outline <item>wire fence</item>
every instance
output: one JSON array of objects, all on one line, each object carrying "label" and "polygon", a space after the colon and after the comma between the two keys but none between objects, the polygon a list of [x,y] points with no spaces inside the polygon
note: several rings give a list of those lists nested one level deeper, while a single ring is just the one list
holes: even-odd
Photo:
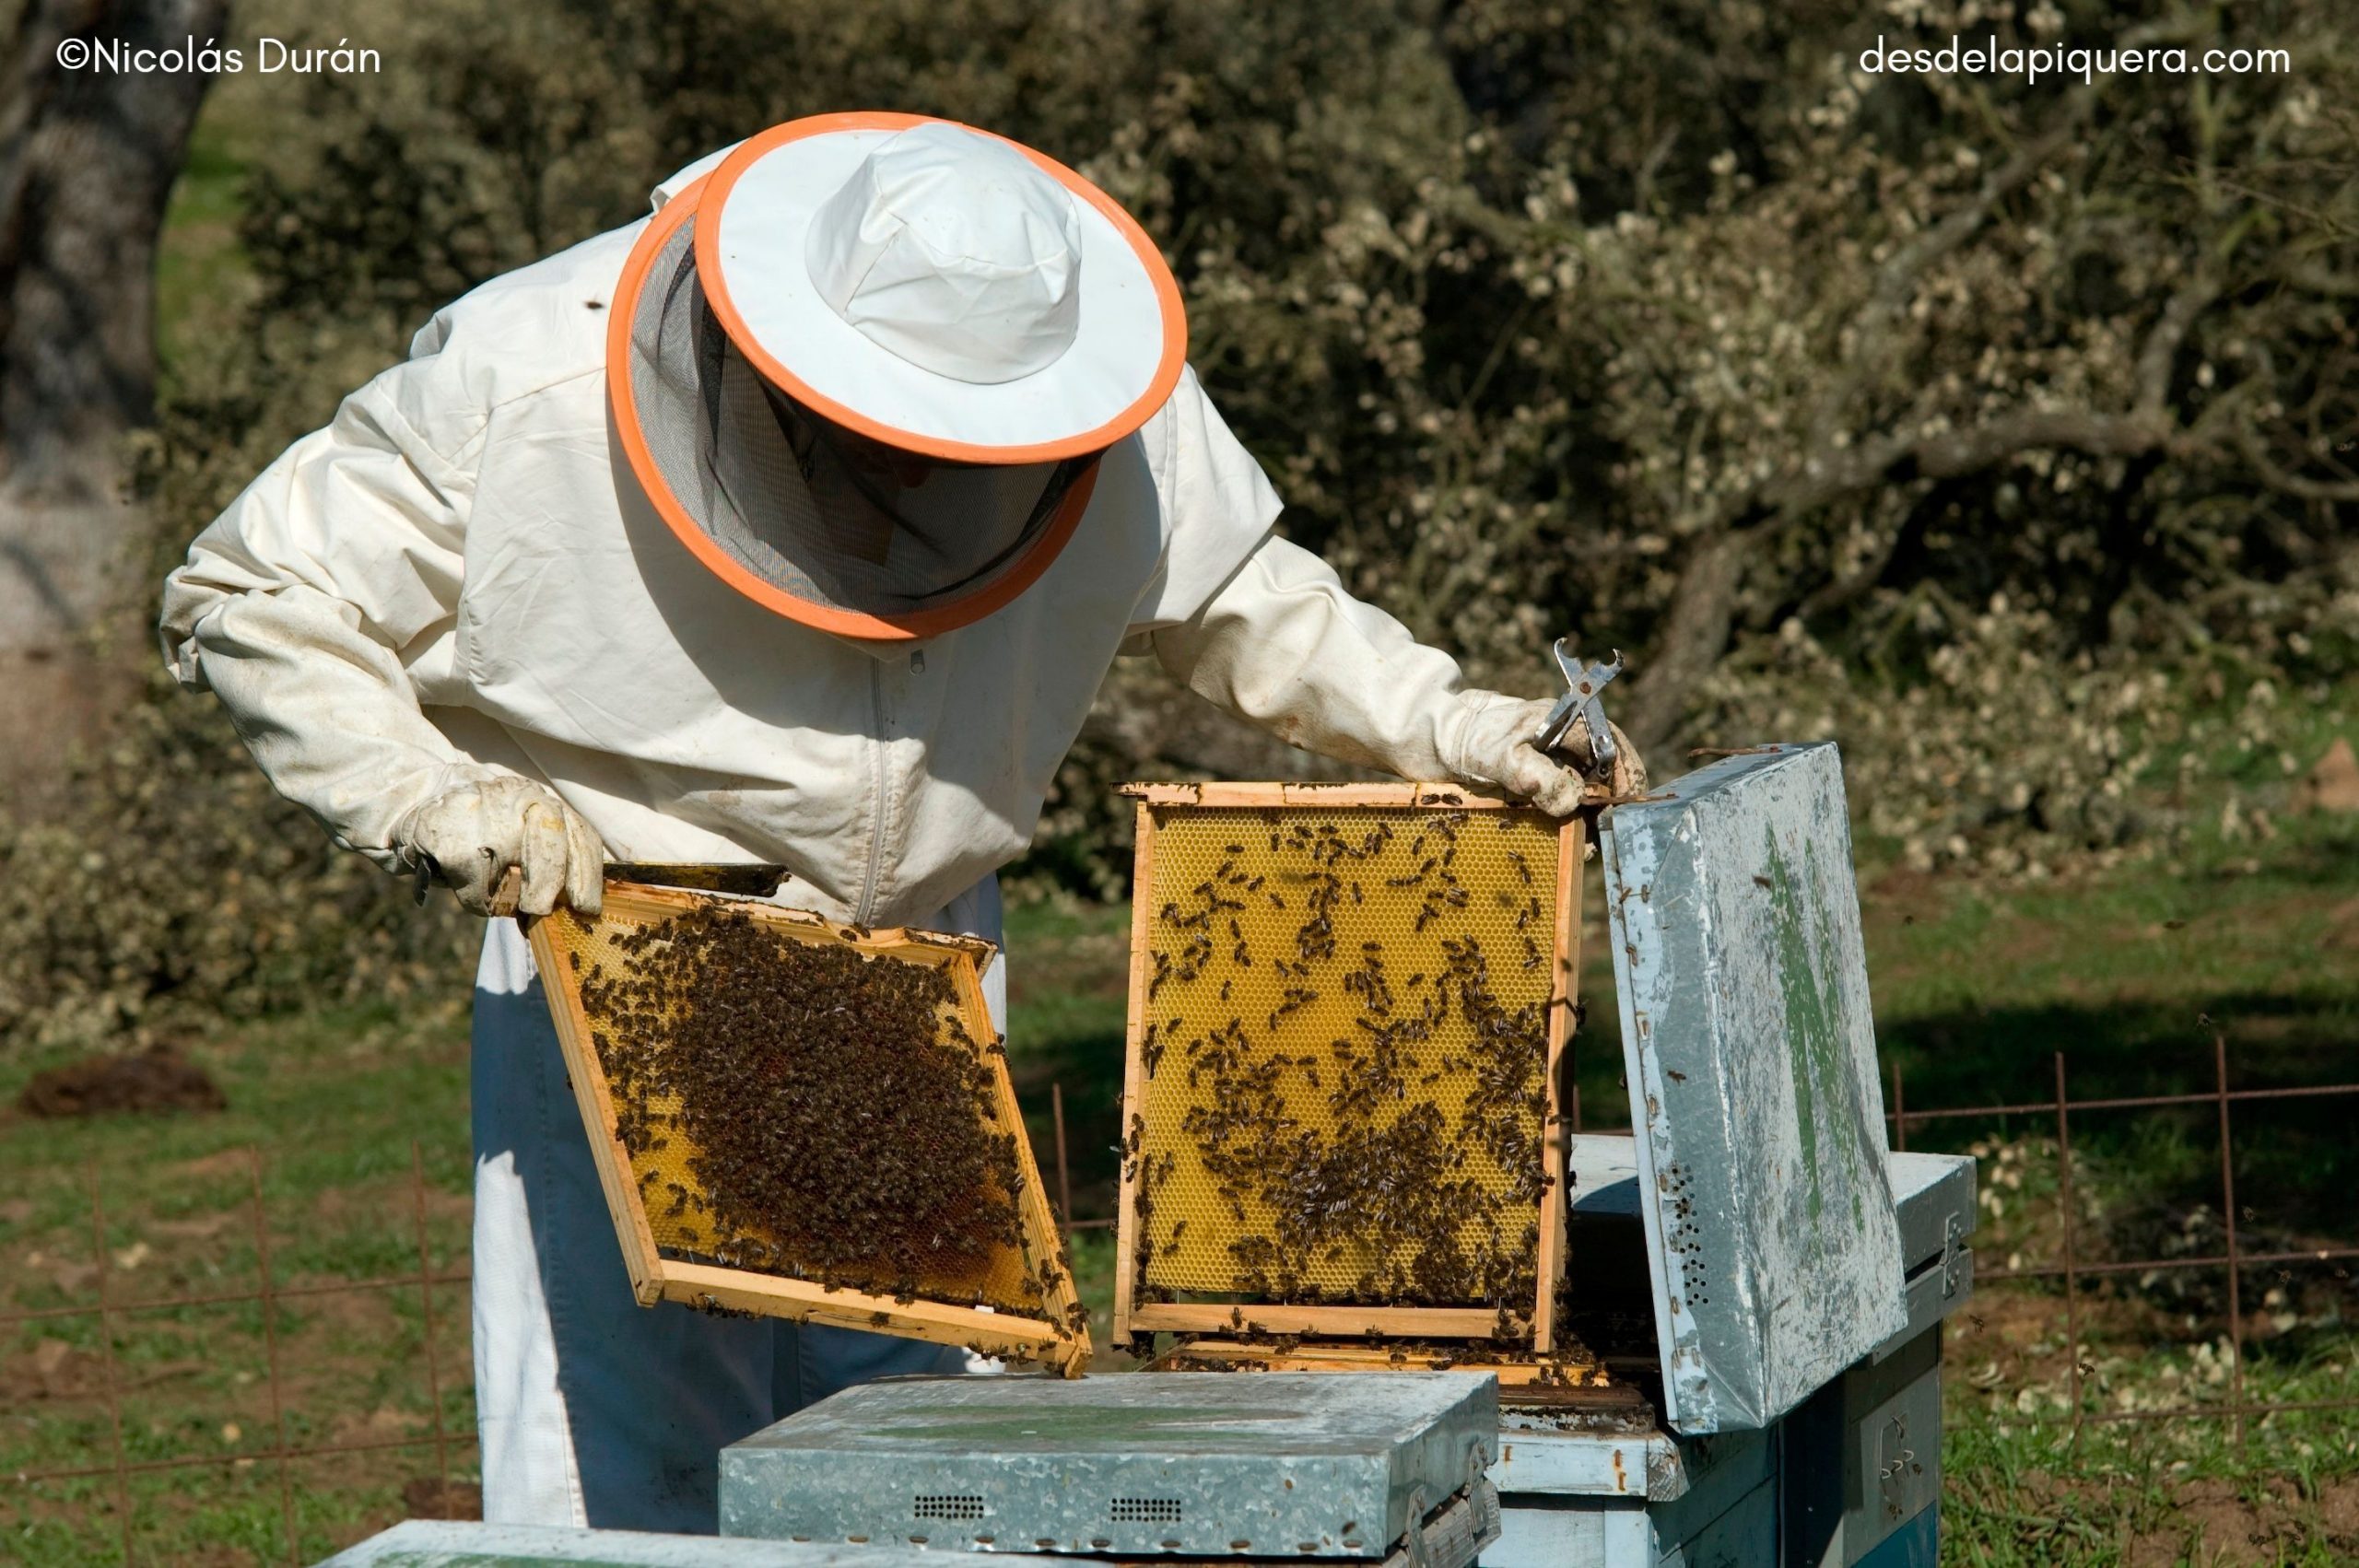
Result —
[{"label": "wire fence", "polygon": [[[437,1263],[428,1232],[427,1183],[419,1150],[413,1143],[407,1185],[417,1268],[396,1275],[280,1282],[273,1264],[259,1151],[247,1151],[245,1218],[252,1229],[258,1277],[252,1288],[138,1297],[125,1296],[110,1268],[107,1208],[94,1165],[85,1172],[95,1277],[89,1298],[65,1305],[0,1311],[0,1329],[75,1317],[97,1322],[107,1437],[104,1452],[78,1463],[17,1470],[18,1486],[86,1480],[111,1481],[123,1562],[138,1562],[130,1486],[135,1475],[265,1463],[273,1465],[286,1562],[301,1562],[294,1467],[301,1461],[339,1455],[431,1448],[439,1498],[453,1496],[453,1459],[476,1443],[473,1430],[453,1430],[444,1412],[444,1390],[451,1385],[433,1291],[470,1282],[465,1267]],[[2120,1097],[2071,1098],[2066,1057],[2056,1054],[2052,1100],[1911,1109],[1901,1068],[1892,1069],[1887,1119],[1894,1147],[1906,1151],[1911,1131],[1937,1123],[2034,1117],[2052,1120],[2057,1148],[2059,1254],[2050,1259],[1977,1270],[1982,1283],[2060,1280],[2074,1432],[2085,1422],[2227,1420],[2240,1441],[2248,1420],[2281,1412],[2359,1409],[2359,1399],[2271,1401],[2247,1398],[2245,1358],[2248,1322],[2242,1292],[2242,1271],[2255,1267],[2359,1259],[2359,1246],[2247,1251],[2238,1228],[2233,1109],[2242,1104],[2359,1095],[2359,1082],[2240,1089],[2231,1086],[2225,1041],[2214,1036],[2212,1086],[2201,1092]],[[2092,1112],[2194,1107],[2215,1107],[2224,1249],[2215,1254],[2126,1259],[2084,1257],[2072,1182],[2073,1117]],[[116,1351],[123,1327],[144,1315],[239,1305],[260,1307],[272,1443],[262,1450],[134,1459],[124,1436],[127,1385]],[[432,1424],[424,1434],[297,1443],[290,1435],[280,1339],[282,1312],[289,1302],[371,1293],[415,1293],[423,1325],[422,1355]],[[2087,1410],[2083,1387],[2084,1339],[2080,1303],[2087,1281],[2116,1275],[2208,1270],[2225,1273],[2229,1397],[2224,1404],[2189,1403],[2141,1409]],[[1068,1233],[1111,1228],[1114,1218],[1074,1216],[1062,1084],[1050,1085],[1050,1106],[1057,1202]],[[1568,1106],[1573,1131],[1583,1131],[1578,1094]]]},{"label": "wire fence", "polygon": [[[78,1317],[96,1320],[109,1443],[106,1457],[95,1462],[16,1470],[18,1486],[90,1479],[111,1479],[123,1563],[137,1562],[131,1484],[134,1476],[182,1470],[216,1470],[263,1463],[274,1466],[286,1562],[302,1562],[292,1467],[299,1461],[334,1456],[430,1447],[434,1450],[439,1497],[452,1494],[452,1452],[475,1444],[475,1432],[450,1430],[443,1409],[444,1359],[433,1298],[434,1287],[467,1284],[469,1270],[436,1268],[428,1230],[427,1188],[421,1153],[413,1141],[409,1186],[418,1269],[394,1276],[281,1284],[276,1279],[263,1196],[261,1152],[246,1151],[250,1197],[246,1208],[256,1254],[257,1281],[253,1288],[123,1299],[115,1287],[108,1241],[108,1213],[95,1165],[85,1168],[96,1286],[88,1301],[65,1306],[0,1311],[0,1329]],[[251,1305],[260,1306],[273,1443],[266,1449],[134,1460],[125,1439],[125,1398],[132,1390],[118,1362],[117,1340],[122,1326],[141,1316]],[[299,1443],[289,1440],[286,1380],[280,1356],[281,1310],[287,1302],[329,1296],[416,1291],[422,1317],[425,1370],[432,1411],[429,1434]]]},{"label": "wire fence", "polygon": [[[2004,1117],[2033,1116],[2052,1119],[2057,1141],[2059,1255],[2051,1260],[1975,1270],[1978,1283],[2062,1280],[2061,1308],[2071,1383],[2070,1421],[2076,1434],[2083,1422],[2224,1419],[2240,1444],[2248,1419],[2278,1413],[2359,1409],[2359,1399],[2250,1401],[2246,1397],[2245,1348],[2248,1337],[2241,1276],[2248,1268],[2359,1259],[2359,1246],[2249,1251],[2239,1241],[2232,1107],[2240,1104],[2359,1096],[2359,1082],[2240,1090],[2230,1085],[2225,1036],[2213,1034],[2213,1083],[2208,1090],[2178,1094],[2071,1099],[2068,1092],[2067,1058],[2061,1051],[2053,1055],[2055,1095],[2051,1100],[1917,1109],[1907,1107],[1905,1071],[1896,1060],[1890,1069],[1891,1100],[1885,1117],[1893,1148],[1907,1152],[1909,1129],[1942,1121],[1992,1121]],[[2220,1254],[2083,1260],[2072,1180],[2072,1116],[2076,1112],[2164,1109],[2209,1106],[2216,1109],[2220,1196],[2225,1246]],[[2080,1305],[2083,1279],[2214,1270],[2225,1274],[2230,1398],[2224,1404],[2195,1403],[2103,1410],[2087,1410],[2083,1385],[2087,1374]],[[1062,1088],[1052,1087],[1053,1124],[1062,1213],[1072,1213]],[[1580,1092],[1574,1084],[1567,1106],[1571,1131],[1585,1131]],[[1112,1226],[1111,1218],[1071,1222],[1069,1230]]]},{"label": "wire fence", "polygon": [[[1904,1072],[1896,1062],[1891,1070],[1892,1102],[1887,1113],[1894,1148],[1906,1152],[1909,1129],[1940,1121],[2024,1116],[2053,1117],[2057,1148],[2059,1256],[2046,1261],[1977,1271],[1977,1282],[2060,1279],[2071,1390],[2070,1422],[2076,1433],[2084,1422],[2224,1419],[2240,1444],[2248,1419],[2277,1413],[2359,1409],[2359,1398],[2291,1401],[2249,1400],[2246,1397],[2247,1316],[2242,1292],[2245,1269],[2296,1263],[2330,1263],[2359,1258],[2359,1247],[2335,1246],[2294,1250],[2247,1251],[2240,1245],[2233,1107],[2241,1104],[2359,1096],[2359,1082],[2240,1089],[2231,1087],[2225,1036],[2213,1034],[2213,1086],[2197,1093],[2073,1099],[2069,1095],[2067,1056],[2058,1051],[2053,1058],[2055,1097],[2049,1101],[1907,1110]],[[2215,1108],[2224,1250],[2215,1255],[2083,1260],[2073,1184],[2072,1113],[2207,1106]],[[2146,1274],[2216,1270],[2225,1275],[2230,1399],[2224,1404],[2197,1403],[2087,1411],[2079,1299],[2083,1278],[2124,1274]]]}]

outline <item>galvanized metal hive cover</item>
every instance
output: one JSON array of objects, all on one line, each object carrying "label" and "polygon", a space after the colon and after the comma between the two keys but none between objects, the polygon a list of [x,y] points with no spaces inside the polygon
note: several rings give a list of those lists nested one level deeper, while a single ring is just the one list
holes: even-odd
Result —
[{"label": "galvanized metal hive cover", "polygon": [[919,1548],[726,1541],[711,1538],[613,1530],[459,1522],[413,1520],[397,1525],[328,1559],[318,1568],[535,1568],[563,1564],[568,1568],[928,1568]]},{"label": "galvanized metal hive cover", "polygon": [[1497,1428],[1496,1383],[1489,1374],[1110,1375],[1070,1382],[1035,1377],[893,1379],[847,1390],[722,1451],[719,1479],[722,1534],[808,1541],[914,1542],[935,1548],[1185,1556],[1383,1557],[1421,1516],[1477,1480],[1491,1459]]},{"label": "galvanized metal hive cover", "polygon": [[1658,1329],[1665,1366],[1665,1422],[1684,1433],[1762,1428],[1905,1325],[1904,1264],[1885,1163],[1886,1139],[1839,755],[1833,743],[1758,747],[1667,783],[1648,802],[1614,807],[1606,818],[1606,892]]}]

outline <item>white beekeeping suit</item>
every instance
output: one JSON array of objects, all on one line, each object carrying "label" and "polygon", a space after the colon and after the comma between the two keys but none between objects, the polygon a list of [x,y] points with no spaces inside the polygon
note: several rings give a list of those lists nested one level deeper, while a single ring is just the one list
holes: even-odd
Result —
[{"label": "white beekeeping suit", "polygon": [[[1462,780],[1570,809],[1579,778],[1522,743],[1547,707],[1462,688],[1456,663],[1347,593],[1322,562],[1270,533],[1280,501],[1187,371],[1179,294],[1154,247],[1113,202],[1062,166],[978,131],[902,115],[832,115],[777,127],[667,181],[654,216],[491,282],[436,315],[403,363],[348,397],[330,426],[295,443],[197,541],[165,589],[163,649],[182,682],[217,692],[271,780],[346,845],[396,872],[431,871],[478,910],[511,865],[523,870],[525,910],[597,902],[601,859],[782,864],[781,900],[839,918],[1000,934],[995,870],[1027,848],[1049,785],[1116,655],[1151,652],[1202,696],[1299,745],[1414,778]],[[487,1518],[710,1531],[716,1449],[850,1380],[944,1364],[934,1347],[634,1305],[525,946],[511,920],[491,921],[479,974],[475,1032],[475,1349]]]}]

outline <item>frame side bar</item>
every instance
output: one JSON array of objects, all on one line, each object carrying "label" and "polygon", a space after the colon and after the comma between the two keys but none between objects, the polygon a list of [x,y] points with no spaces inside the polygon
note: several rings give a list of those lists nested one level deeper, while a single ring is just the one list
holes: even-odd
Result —
[{"label": "frame side bar", "polygon": [[660,1256],[640,1195],[629,1176],[630,1159],[616,1132],[616,1118],[602,1062],[593,1048],[577,989],[561,978],[562,955],[548,934],[552,919],[573,918],[568,913],[534,921],[529,941],[548,1001],[565,1063],[590,1140],[602,1187],[613,1218],[635,1297],[641,1305],[651,1305],[664,1295],[666,1265]]},{"label": "frame side bar", "polygon": [[1555,1350],[1556,1296],[1567,1265],[1565,1097],[1563,1083],[1576,1014],[1580,955],[1580,891],[1588,825],[1577,815],[1565,821],[1559,827],[1554,975],[1548,1008],[1544,1086],[1543,1155],[1546,1183],[1542,1195],[1537,1264],[1538,1289],[1532,1321],[1532,1347],[1543,1355]]},{"label": "frame side bar", "polygon": [[1153,802],[1142,797],[1135,811],[1133,904],[1122,1088],[1118,1135],[1121,1157],[1111,1339],[1114,1345],[1126,1347],[1132,1343],[1139,1219],[1136,1211],[1142,1151],[1131,1148],[1131,1130],[1144,1114],[1144,1040],[1149,951],[1152,932],[1155,819]]}]

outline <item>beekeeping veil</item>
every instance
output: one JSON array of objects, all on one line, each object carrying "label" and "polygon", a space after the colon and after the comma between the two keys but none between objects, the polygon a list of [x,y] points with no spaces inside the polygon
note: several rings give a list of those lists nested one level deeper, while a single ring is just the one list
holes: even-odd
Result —
[{"label": "beekeeping veil", "polygon": [[782,615],[842,635],[885,639],[932,636],[989,614],[1039,578],[1080,522],[1101,451],[1142,425],[1171,392],[1184,359],[1184,320],[1168,267],[1128,214],[1074,172],[1015,144],[947,122],[886,114],[839,114],[792,122],[749,140],[658,212],[633,249],[613,309],[606,371],[617,431],[634,473],[673,532],[725,581]]}]

